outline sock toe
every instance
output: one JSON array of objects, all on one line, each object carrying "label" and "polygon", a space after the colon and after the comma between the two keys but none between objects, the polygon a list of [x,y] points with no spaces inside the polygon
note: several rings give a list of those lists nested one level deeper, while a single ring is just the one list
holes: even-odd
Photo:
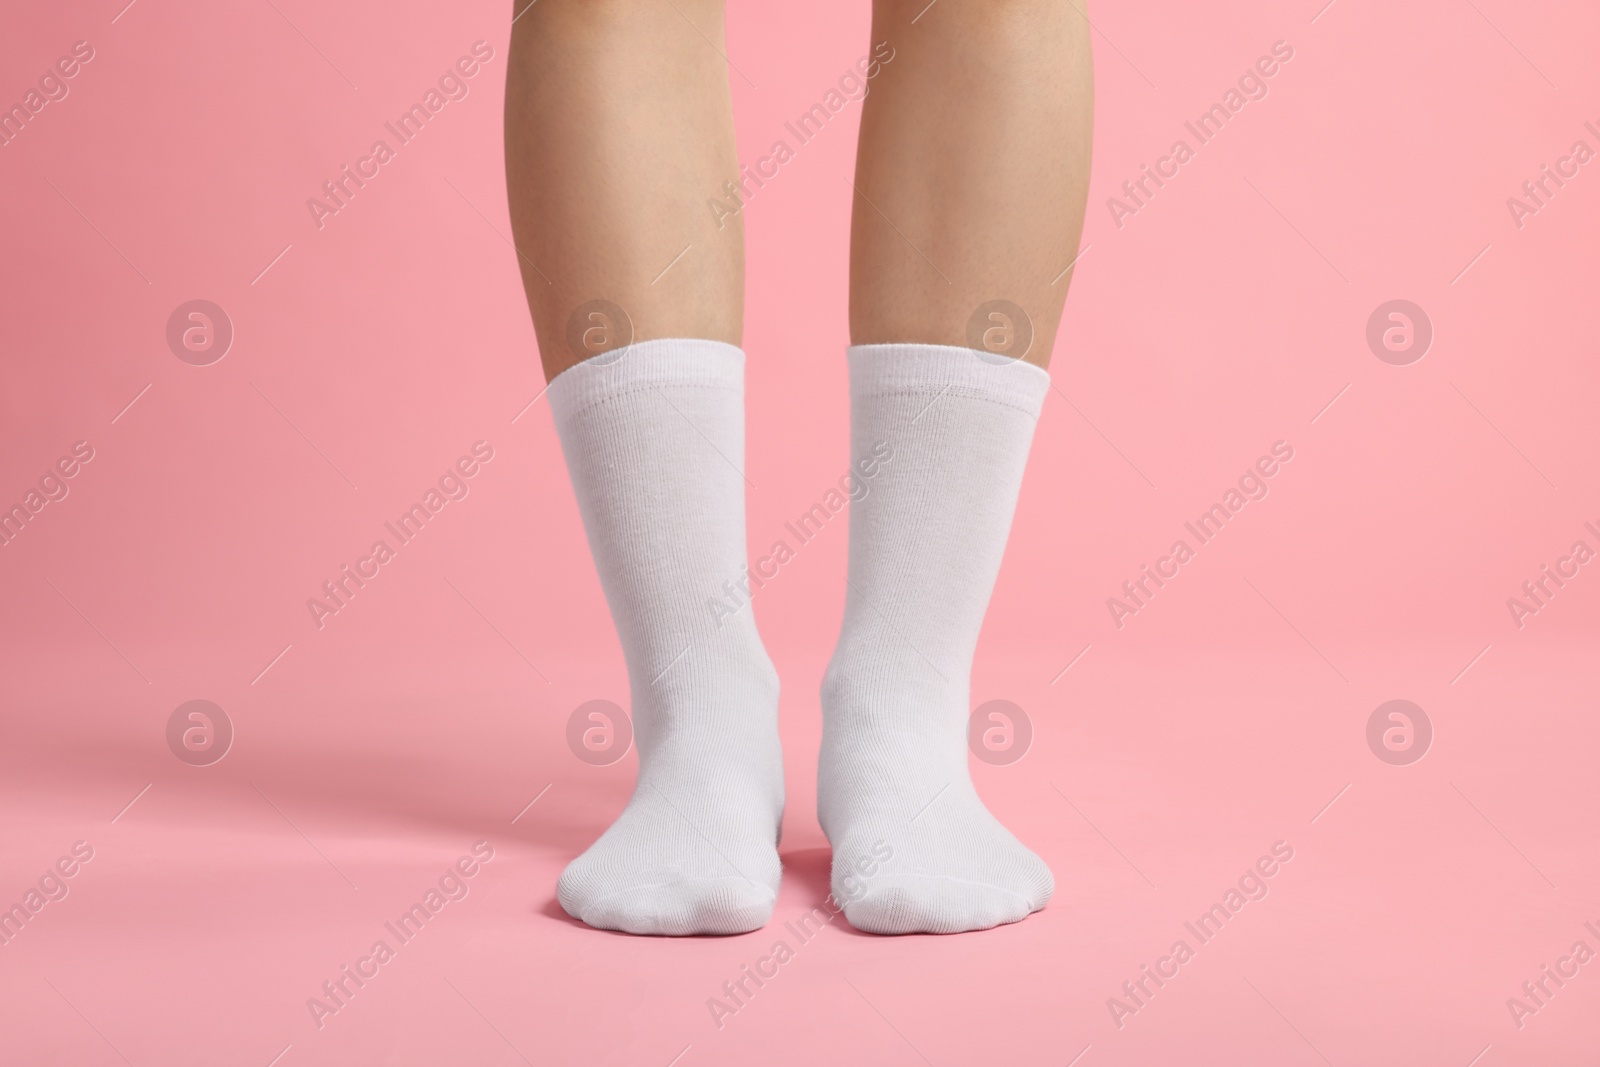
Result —
[{"label": "sock toe", "polygon": [[721,935],[746,933],[761,928],[770,920],[777,894],[770,887],[738,878],[688,878],[663,876],[663,880],[629,886],[589,899],[562,886],[558,888],[558,898],[568,914],[593,927],[646,935],[681,936],[697,934]]},{"label": "sock toe", "polygon": [[1042,906],[1048,896],[1031,898],[1012,888],[937,874],[904,874],[885,877],[859,900],[844,903],[845,916],[852,926],[865,932],[884,934],[932,933],[941,934],[981,930],[1020,921]]}]

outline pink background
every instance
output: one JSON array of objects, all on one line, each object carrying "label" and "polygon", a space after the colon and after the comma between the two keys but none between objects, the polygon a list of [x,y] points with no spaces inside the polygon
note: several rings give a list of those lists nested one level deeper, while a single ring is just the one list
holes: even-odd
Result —
[{"label": "pink background", "polygon": [[[5,380],[0,502],[10,506],[81,439],[96,455],[1,554],[0,904],[16,901],[80,839],[95,855],[0,953],[0,1060],[21,1064],[974,1064],[1580,1064],[1600,1041],[1600,962],[1591,962],[1519,1030],[1505,1002],[1600,924],[1595,705],[1600,575],[1591,564],[1519,630],[1505,601],[1600,522],[1593,304],[1600,176],[1592,162],[1519,230],[1505,202],[1600,120],[1594,13],[1570,5],[1458,0],[1096,5],[1097,133],[1088,223],[1013,537],[979,652],[972,699],[1016,701],[1036,731],[1026,759],[973,770],[988,804],[1054,867],[1059,891],[1044,913],[990,934],[879,939],[834,922],[718,1030],[705,1003],[827,893],[827,849],[814,817],[817,687],[842,612],[845,524],[833,524],[760,594],[755,610],[784,682],[787,875],[772,928],[736,939],[639,939],[582,928],[553,904],[555,877],[626,802],[637,758],[593,768],[567,750],[566,718],[587,699],[627,700],[624,673],[550,422],[507,224],[499,138],[509,12],[503,4],[197,3],[99,1],[18,8],[0,39],[0,103],[19,99],[79,39],[96,55],[0,155]],[[749,539],[762,550],[846,468],[846,265],[854,104],[748,206]],[[733,4],[728,50],[742,158],[755,159],[868,48],[866,4]],[[479,439],[495,449],[464,501],[452,503],[320,632],[304,604]],[[480,38],[496,50],[470,88],[319,231],[304,204]],[[1278,439],[1295,458],[1144,610],[1117,629],[1105,603]],[[319,1030],[305,1004],[479,839],[496,851],[469,887]],[[1270,887],[1119,1029],[1106,1004],[1279,839],[1296,850]],[[1280,39],[1295,57],[1144,209],[1117,228],[1105,203]],[[172,309],[195,297],[221,304],[237,334],[224,360],[201,368],[175,359],[163,336]],[[189,767],[166,747],[167,717],[187,699],[216,701],[238,733],[221,763]],[[1391,367],[1366,348],[1368,314],[1396,297],[1424,307],[1436,337],[1419,363]],[[1424,707],[1436,736],[1421,762],[1391,767],[1364,740],[1372,709],[1397,697]]]}]

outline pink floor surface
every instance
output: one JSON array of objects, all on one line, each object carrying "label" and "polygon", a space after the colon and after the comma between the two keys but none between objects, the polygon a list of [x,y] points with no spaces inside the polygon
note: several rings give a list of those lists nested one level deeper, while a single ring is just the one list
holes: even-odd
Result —
[{"label": "pink floor surface", "polygon": [[[1088,222],[1012,542],[979,651],[972,702],[1013,701],[1033,732],[1020,761],[972,764],[981,795],[1057,873],[1055,901],[1024,923],[980,934],[886,939],[797,923],[827,895],[828,850],[814,819],[819,680],[843,609],[844,514],[803,547],[753,606],[781,674],[789,792],[783,892],[770,928],[736,938],[643,939],[585,929],[554,904],[554,879],[625,804],[637,757],[592,766],[568,748],[568,718],[586,700],[627,701],[624,672],[561,463],[510,246],[498,139],[508,13],[501,5],[95,2],[12,12],[0,41],[0,102],[44,100],[0,150],[5,378],[0,505],[28,511],[0,550],[0,907],[21,906],[0,928],[0,1063],[81,1065],[816,1064],[1579,1066],[1600,1056],[1600,777],[1596,777],[1600,516],[1594,349],[1600,87],[1593,11],[1505,0],[1094,6],[1098,127]],[[749,204],[749,536],[761,552],[835,483],[846,461],[845,272],[857,104],[848,103]],[[869,49],[865,4],[733,4],[728,41],[742,158],[756,160]],[[453,100],[333,216],[306,205],[479,40],[492,52]],[[494,457],[336,613],[318,619],[307,605],[479,441]],[[1293,53],[1182,166],[1159,161],[1279,41]],[[1203,545],[1186,529],[1279,442],[1294,455]],[[182,346],[168,320],[196,298],[220,308],[233,336]],[[227,754],[185,749],[175,711],[204,699]],[[1125,592],[1181,538],[1195,551],[1152,595]],[[1178,172],[1137,203],[1122,188],[1147,164]],[[424,929],[403,942],[389,927],[440,888]],[[1393,300],[1406,300],[1412,335],[1383,338]],[[1412,701],[1409,738],[1383,713],[1390,700]],[[1229,918],[1207,936],[1190,929],[1218,903]]]}]

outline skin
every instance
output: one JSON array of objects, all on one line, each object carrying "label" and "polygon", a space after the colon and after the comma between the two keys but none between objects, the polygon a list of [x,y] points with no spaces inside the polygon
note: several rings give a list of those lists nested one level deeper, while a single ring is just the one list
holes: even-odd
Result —
[{"label": "skin", "polygon": [[[1087,20],[1065,0],[875,0],[870,47],[886,41],[894,57],[880,68],[863,103],[852,222],[850,332],[855,344],[912,342],[983,347],[1047,366],[1077,253],[1088,182],[1092,126],[1092,70]],[[505,111],[506,166],[513,231],[547,380],[575,363],[631,340],[690,337],[742,343],[743,216],[715,220],[705,203],[738,177],[721,0],[515,0]],[[1005,308],[979,316],[980,306],[999,299],[1022,310]],[[598,299],[620,308],[591,308]]]},{"label": "skin", "polygon": [[505,137],[509,203],[514,236],[547,381],[575,363],[629,340],[627,324],[602,311],[599,321],[585,316],[578,345],[569,344],[569,321],[584,303],[599,299],[621,307],[632,325],[632,341],[685,336],[741,344],[743,320],[743,230],[740,216],[726,218],[720,231],[704,203],[738,175],[721,3],[713,0],[561,0],[516,0],[506,91]]},{"label": "skin", "polygon": [[1042,367],[1048,364],[1071,274],[1061,274],[1077,254],[1089,176],[1092,124],[1092,71],[1088,22],[1067,0],[936,0],[877,0],[873,7],[872,43],[889,42],[895,57],[881,68],[863,104],[852,223],[850,330],[854,344],[909,342],[979,347],[983,340],[970,336],[968,323],[987,301],[1003,300],[1022,309],[1026,319],[980,317],[993,351],[1017,356],[1032,323],[1032,340],[1021,357]]}]

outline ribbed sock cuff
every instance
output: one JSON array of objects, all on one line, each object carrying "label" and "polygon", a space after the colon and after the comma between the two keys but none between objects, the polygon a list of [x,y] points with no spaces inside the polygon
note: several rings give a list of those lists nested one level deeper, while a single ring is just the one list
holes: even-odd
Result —
[{"label": "ribbed sock cuff", "polygon": [[737,347],[724,342],[702,339],[657,339],[637,343],[603,353],[568,368],[551,381],[548,390],[551,407],[558,420],[569,419],[611,399],[650,390],[663,385],[715,388],[743,394],[744,353]]},{"label": "ribbed sock cuff", "polygon": [[1049,374],[1039,366],[1021,361],[996,362],[994,356],[966,347],[926,344],[898,343],[851,346],[848,351],[852,397],[944,393],[1001,404],[1037,417],[1050,384]]}]

